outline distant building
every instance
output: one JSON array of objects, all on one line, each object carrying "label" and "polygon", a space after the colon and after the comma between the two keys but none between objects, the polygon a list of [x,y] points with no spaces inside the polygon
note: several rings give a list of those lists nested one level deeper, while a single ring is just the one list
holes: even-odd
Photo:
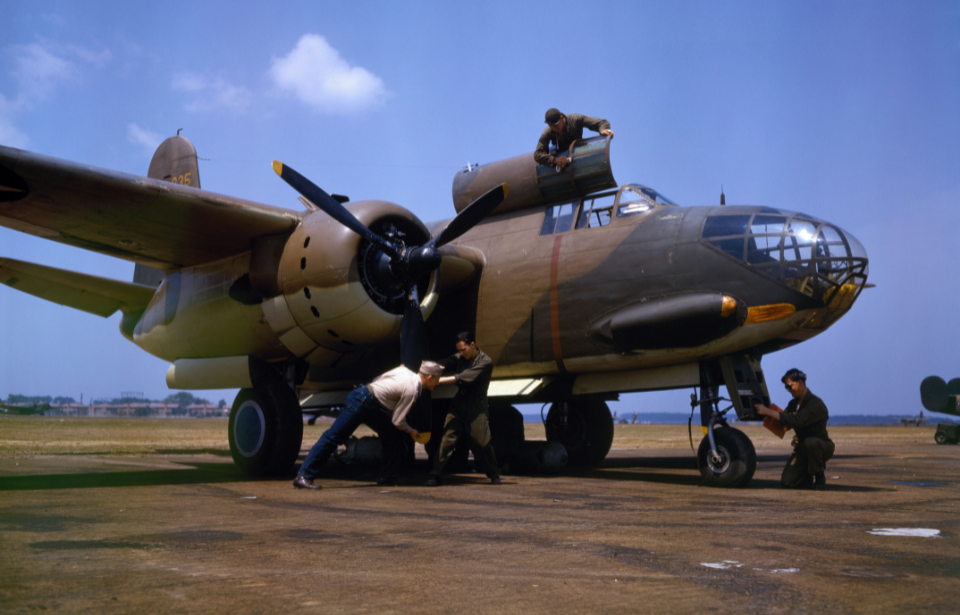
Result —
[{"label": "distant building", "polygon": [[222,408],[215,404],[193,404],[183,409],[177,404],[144,401],[140,402],[118,404],[96,403],[85,405],[80,403],[52,404],[47,414],[53,416],[102,417],[123,417],[196,418],[223,417],[229,415],[230,407],[226,406]]}]

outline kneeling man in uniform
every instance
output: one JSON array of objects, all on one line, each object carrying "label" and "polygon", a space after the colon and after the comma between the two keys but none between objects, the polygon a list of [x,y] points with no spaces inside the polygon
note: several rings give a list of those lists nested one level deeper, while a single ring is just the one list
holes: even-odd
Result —
[{"label": "kneeling man in uniform", "polygon": [[785,429],[793,429],[796,435],[793,439],[794,450],[782,474],[781,485],[788,488],[807,487],[813,482],[813,489],[824,490],[826,485],[824,473],[826,463],[835,453],[835,445],[828,435],[826,427],[828,419],[828,411],[822,400],[809,391],[806,385],[806,375],[797,368],[789,370],[781,379],[793,398],[782,413],[778,411],[759,404],[754,406],[758,414],[770,417],[779,422]]}]

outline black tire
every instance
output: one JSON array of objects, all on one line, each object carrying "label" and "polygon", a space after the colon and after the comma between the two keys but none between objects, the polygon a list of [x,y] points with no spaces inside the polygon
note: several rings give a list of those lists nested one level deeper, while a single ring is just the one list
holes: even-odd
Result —
[{"label": "black tire", "polygon": [[566,448],[569,466],[590,467],[600,464],[605,458],[611,448],[614,431],[614,424],[607,404],[601,400],[577,399],[569,402],[557,402],[552,405],[546,418],[545,427],[547,440],[561,443]]},{"label": "black tire", "polygon": [[449,407],[450,401],[447,399],[433,399],[431,409],[432,415],[431,419],[432,425],[431,430],[431,438],[424,447],[430,461],[435,461],[440,445],[444,431],[444,423]]},{"label": "black tire", "polygon": [[241,390],[234,401],[230,415],[228,433],[231,452],[235,465],[245,474],[253,476],[285,475],[290,472],[299,455],[303,434],[303,420],[298,399],[293,391],[283,383],[267,387]]},{"label": "black tire", "polygon": [[743,432],[731,427],[714,428],[714,437],[720,460],[713,460],[711,453],[709,438],[704,436],[698,450],[698,463],[704,485],[717,487],[736,488],[745,487],[753,477],[757,464],[756,451],[751,441]]},{"label": "black tire", "polygon": [[525,439],[523,417],[519,410],[504,402],[492,399],[489,403],[489,422],[491,434],[491,440],[498,464],[502,467],[513,460],[518,453]]},{"label": "black tire", "polygon": [[943,445],[948,443],[949,439],[945,431],[938,430],[935,432],[934,441],[939,445]]}]

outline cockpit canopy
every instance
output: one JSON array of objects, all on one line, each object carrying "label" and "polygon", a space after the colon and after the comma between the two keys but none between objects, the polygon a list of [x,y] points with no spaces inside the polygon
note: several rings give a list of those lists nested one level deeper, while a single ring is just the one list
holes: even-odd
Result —
[{"label": "cockpit canopy", "polygon": [[711,215],[706,218],[701,235],[701,241],[812,297],[826,298],[831,289],[851,283],[861,290],[868,273],[868,261],[865,249],[852,235],[833,225],[804,214],[790,212],[764,207],[753,213],[734,213],[730,215]]},{"label": "cockpit canopy", "polygon": [[566,232],[573,228],[573,223],[576,219],[576,229],[603,227],[609,224],[613,218],[623,218],[645,213],[661,207],[677,205],[651,188],[637,184],[625,184],[616,190],[589,195],[569,203],[562,203],[548,207],[540,235],[546,235]]}]

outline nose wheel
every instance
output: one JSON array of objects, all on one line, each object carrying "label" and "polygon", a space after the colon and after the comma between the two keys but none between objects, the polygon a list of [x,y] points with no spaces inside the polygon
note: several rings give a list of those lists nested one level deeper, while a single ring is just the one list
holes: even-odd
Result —
[{"label": "nose wheel", "polygon": [[715,444],[712,448],[709,437],[703,437],[698,450],[698,463],[704,485],[718,487],[737,488],[746,486],[754,475],[757,464],[756,451],[750,439],[742,432],[729,426],[712,429]]},{"label": "nose wheel", "polygon": [[733,406],[721,411],[717,402],[728,401],[718,396],[705,398],[699,401],[694,393],[691,397],[691,409],[701,406],[712,408],[706,428],[706,436],[702,439],[697,452],[698,466],[705,486],[736,488],[745,487],[753,477],[757,464],[756,451],[751,441],[743,432],[728,425],[724,416]]}]

